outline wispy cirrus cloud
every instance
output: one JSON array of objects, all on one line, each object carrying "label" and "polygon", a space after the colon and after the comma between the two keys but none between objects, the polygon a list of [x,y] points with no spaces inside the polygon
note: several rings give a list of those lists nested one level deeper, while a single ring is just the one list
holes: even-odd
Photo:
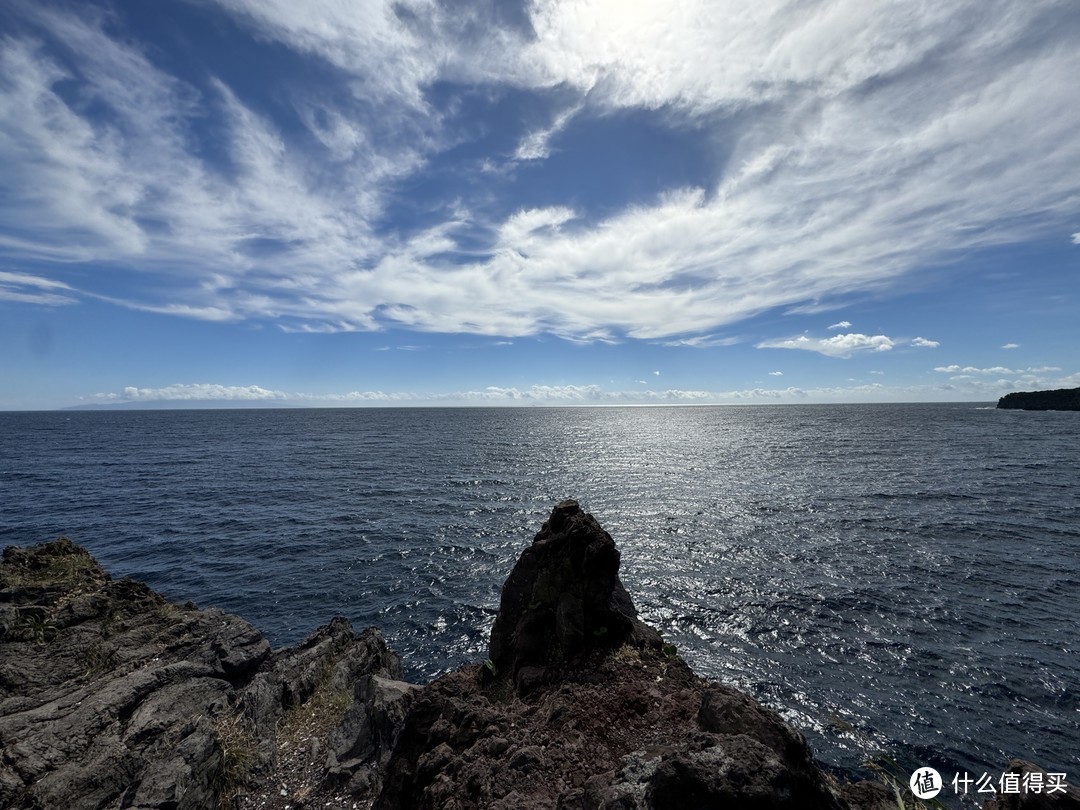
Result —
[{"label": "wispy cirrus cloud", "polygon": [[515,160],[540,160],[549,157],[551,153],[551,140],[562,131],[583,108],[582,103],[577,103],[559,113],[555,117],[550,126],[530,132],[520,142],[514,154]]},{"label": "wispy cirrus cloud", "polygon": [[16,272],[0,271],[0,300],[49,306],[66,305],[76,303],[77,299],[75,292],[69,285],[61,282],[24,273]]},{"label": "wispy cirrus cloud", "polygon": [[[85,288],[139,308],[194,318],[260,320],[303,331],[405,329],[510,336],[552,333],[576,340],[665,339],[710,332],[771,309],[885,291],[908,273],[962,250],[1006,243],[1062,227],[1074,213],[1080,158],[1080,108],[1059,103],[1073,93],[1080,52],[1070,46],[1079,15],[1065,3],[975,0],[910,8],[834,0],[794,12],[786,2],[620,6],[540,0],[516,18],[481,4],[461,12],[425,2],[305,3],[218,0],[223,13],[333,75],[333,87],[294,96],[291,119],[274,114],[219,76],[198,87],[170,72],[100,12],[57,7],[25,12],[34,29],[63,44],[63,59],[26,31],[8,34],[0,54],[0,158],[5,166],[2,256],[33,261],[40,278],[59,260],[87,268]],[[574,130],[619,111],[638,110],[660,128],[696,127],[716,150],[715,168],[692,187],[673,180],[659,196],[615,198],[598,215],[563,187],[550,205],[514,205],[512,180],[492,172],[461,198],[436,200],[421,223],[393,221],[406,183],[417,182],[453,146],[475,138],[460,100],[440,102],[436,89],[467,86],[476,94],[542,94],[568,87],[568,101],[543,129],[524,128],[489,160],[549,160],[554,135],[570,150]],[[893,347],[886,336],[842,335],[760,343],[842,356]],[[106,289],[95,270],[106,265],[124,272],[123,294]],[[204,141],[205,117],[224,136],[216,159]]]},{"label": "wispy cirrus cloud", "polygon": [[356,89],[396,108],[425,109],[423,88],[439,77],[439,66],[453,51],[453,39],[448,38],[445,45],[439,45],[432,28],[441,29],[450,22],[434,8],[407,0],[398,7],[413,13],[414,26],[407,25],[395,10],[395,4],[376,0],[353,5],[327,1],[299,5],[281,0],[217,0],[217,4],[267,38],[279,41],[298,52],[325,60],[346,74],[363,80],[363,86]]},{"label": "wispy cirrus cloud", "polygon": [[669,340],[658,341],[659,345],[674,348],[706,348],[735,345],[742,342],[742,338],[727,336],[729,337],[719,337],[715,335],[708,334],[685,338],[680,338]]}]

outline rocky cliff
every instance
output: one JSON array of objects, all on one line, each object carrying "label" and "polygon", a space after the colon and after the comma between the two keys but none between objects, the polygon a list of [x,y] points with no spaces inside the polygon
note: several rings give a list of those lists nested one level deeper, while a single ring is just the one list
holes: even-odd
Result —
[{"label": "rocky cliff", "polygon": [[[0,808],[358,808],[558,808],[576,810],[655,808],[797,808],[801,810],[882,810],[897,807],[897,794],[879,782],[840,783],[817,766],[802,735],[748,695],[698,677],[654,629],[641,622],[618,575],[620,556],[611,537],[572,500],[558,506],[520,557],[504,586],[487,662],[463,667],[422,687],[401,683],[400,663],[374,628],[357,635],[344,619],[335,619],[296,647],[274,652],[256,629],[226,613],[169,603],[137,581],[111,579],[85,551],[65,540],[29,549],[6,549],[0,572]],[[1023,802],[997,808],[1074,807],[1072,793],[1043,805]]]},{"label": "rocky cliff", "polygon": [[[65,539],[30,549],[6,548],[0,568],[0,807],[51,810],[59,808],[208,808],[233,804],[242,794],[268,794],[280,806],[323,789],[324,778],[352,780],[359,765],[352,755],[358,734],[347,742],[329,733],[341,729],[344,705],[363,707],[373,682],[392,684],[401,676],[400,662],[374,628],[357,635],[344,619],[334,619],[296,647],[275,652],[259,632],[239,618],[222,612],[172,604],[139,582],[111,579],[88,553]],[[365,765],[383,752],[374,745]]]},{"label": "rocky cliff", "polygon": [[1080,388],[1028,392],[1019,392],[1011,393],[999,399],[997,407],[1002,409],[1074,411],[1080,410]]}]

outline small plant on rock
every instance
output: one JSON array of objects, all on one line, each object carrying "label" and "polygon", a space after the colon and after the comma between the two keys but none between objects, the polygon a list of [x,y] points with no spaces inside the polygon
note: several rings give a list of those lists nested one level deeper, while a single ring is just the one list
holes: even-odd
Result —
[{"label": "small plant on rock", "polygon": [[57,631],[54,620],[48,615],[23,614],[18,620],[14,628],[14,634],[17,638],[42,644],[52,640],[55,636]]},{"label": "small plant on rock", "polygon": [[246,728],[241,714],[222,715],[215,723],[218,741],[222,751],[222,762],[216,785],[222,810],[234,807],[238,796],[246,786],[248,777],[256,760],[258,744],[252,733]]},{"label": "small plant on rock", "polygon": [[95,678],[114,667],[117,661],[116,652],[113,648],[99,641],[91,642],[82,652],[81,657],[84,676],[90,679]]}]

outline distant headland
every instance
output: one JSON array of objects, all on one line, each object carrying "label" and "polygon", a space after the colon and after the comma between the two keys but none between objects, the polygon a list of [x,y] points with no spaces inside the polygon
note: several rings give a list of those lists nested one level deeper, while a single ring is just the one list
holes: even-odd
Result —
[{"label": "distant headland", "polygon": [[1043,410],[1066,411],[1080,411],[1080,388],[1072,388],[1030,392],[1019,392],[1011,393],[1000,398],[996,406],[1000,409]]}]

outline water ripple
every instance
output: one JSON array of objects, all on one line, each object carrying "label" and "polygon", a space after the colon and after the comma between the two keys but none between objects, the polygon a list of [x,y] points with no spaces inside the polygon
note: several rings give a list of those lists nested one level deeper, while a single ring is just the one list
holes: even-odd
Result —
[{"label": "water ripple", "polygon": [[484,656],[502,581],[555,502],[572,494],[597,516],[623,549],[623,578],[640,609],[700,672],[749,690],[804,729],[819,757],[849,771],[881,751],[907,764],[933,764],[940,770],[998,771],[1010,756],[1033,759],[1054,770],[1077,771],[1080,743],[1076,605],[1080,603],[1080,461],[1074,452],[1080,423],[1073,414],[1025,414],[942,405],[709,408],[460,410],[342,410],[0,414],[0,541],[23,545],[64,534],[87,546],[113,573],[141,578],[173,598],[222,607],[250,618],[277,645],[293,643],[334,614],[383,628],[418,680]]}]

